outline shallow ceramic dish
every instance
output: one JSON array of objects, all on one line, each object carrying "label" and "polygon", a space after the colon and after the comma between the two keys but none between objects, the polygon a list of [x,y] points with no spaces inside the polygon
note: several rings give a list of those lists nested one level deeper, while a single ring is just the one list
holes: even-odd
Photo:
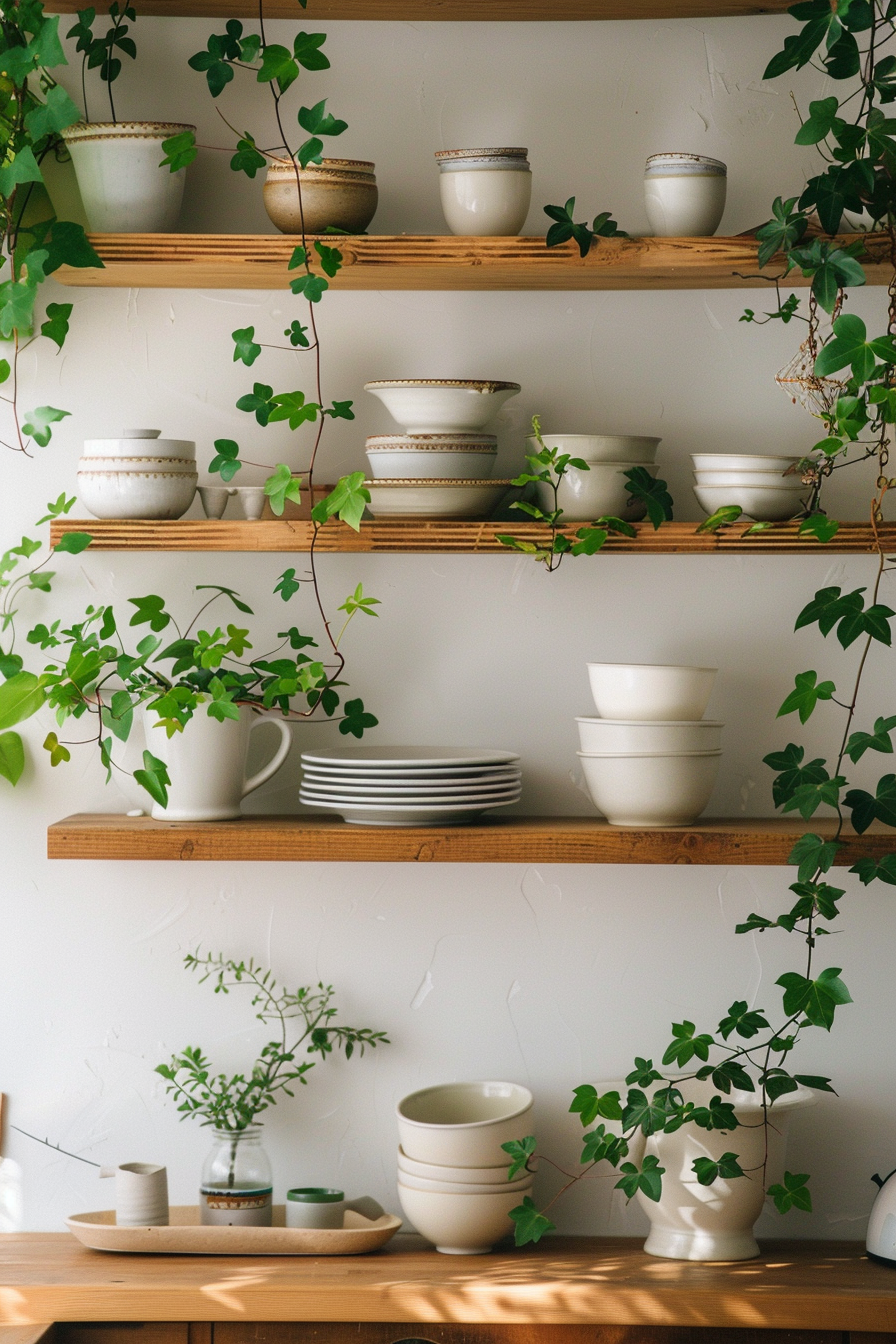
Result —
[{"label": "shallow ceramic dish", "polygon": [[487,425],[506,401],[520,392],[520,384],[486,380],[437,379],[409,379],[405,380],[378,380],[366,383],[363,387],[380,399],[397,422],[403,426],[407,434],[417,435],[480,431]]},{"label": "shallow ceramic dish", "polygon": [[418,1232],[435,1245],[438,1251],[448,1254],[483,1254],[489,1252],[496,1242],[513,1230],[509,1213],[519,1202],[519,1194],[512,1189],[500,1194],[479,1195],[426,1192],[412,1189],[398,1182],[399,1201],[406,1215]]},{"label": "shallow ceramic dish", "polygon": [[[506,1181],[509,1164],[507,1156],[501,1165],[482,1167],[442,1165],[423,1162],[409,1157],[399,1144],[397,1160],[399,1171],[428,1180],[471,1184],[498,1185]],[[520,1173],[519,1180],[532,1173]]]},{"label": "shallow ceramic dish", "polygon": [[707,805],[718,774],[721,752],[701,754],[601,756],[578,752],[588,789],[596,807],[612,825],[649,827],[682,826],[693,824]]},{"label": "shallow ceramic dish", "polygon": [[580,717],[576,719],[579,729],[580,745],[583,752],[608,754],[679,753],[694,753],[720,750],[723,723],[709,720],[687,721],[671,721],[617,720],[601,717]]},{"label": "shallow ceramic dish", "polygon": [[455,1082],[422,1089],[402,1098],[396,1109],[400,1145],[405,1154],[419,1161],[444,1166],[491,1166],[507,1159],[501,1144],[525,1136],[533,1103],[531,1091],[513,1082],[490,1081]]},{"label": "shallow ceramic dish", "polygon": [[[604,515],[617,517],[630,522],[638,521],[646,515],[646,504],[631,495],[625,473],[638,465],[655,478],[658,468],[651,462],[594,462],[587,471],[569,466],[560,481],[557,492],[557,507],[563,510],[563,522],[591,521]],[[537,501],[545,513],[555,507],[552,487],[540,482],[535,485]]]},{"label": "shallow ceramic dish", "polygon": [[451,825],[468,823],[485,812],[501,806],[507,806],[516,799],[501,802],[442,805],[410,806],[404,804],[391,806],[365,804],[344,801],[337,803],[305,798],[300,791],[300,801],[316,808],[335,811],[349,824],[387,826],[408,826]]},{"label": "shallow ceramic dish", "polygon": [[714,514],[718,508],[735,504],[750,518],[759,521],[785,521],[793,518],[801,512],[803,499],[808,496],[809,487],[801,484],[794,488],[785,486],[757,488],[743,486],[693,487],[694,494],[701,508],[709,515]]},{"label": "shallow ceramic dish", "polygon": [[783,471],[800,460],[798,456],[741,454],[690,454],[695,470],[722,471],[763,471],[770,472]]},{"label": "shallow ceramic dish", "polygon": [[426,435],[422,436],[374,436],[366,439],[366,453],[374,479],[464,480],[483,479],[491,476],[497,454],[497,438],[490,435]]},{"label": "shallow ceramic dish", "polygon": [[77,476],[79,498],[91,514],[98,518],[117,519],[177,519],[185,513],[193,501],[198,481],[198,473],[138,472],[79,472]]},{"label": "shallow ceramic dish", "polygon": [[[543,434],[542,439],[546,446],[589,462],[606,462],[625,463],[629,466],[654,462],[661,439],[656,437],[628,435],[573,434],[565,435]],[[535,454],[540,450],[537,439],[530,435],[526,441],[529,452]]]},{"label": "shallow ceramic dish", "polygon": [[503,751],[431,746],[385,746],[360,744],[356,746],[337,747],[301,752],[302,761],[333,767],[372,769],[388,768],[397,769],[411,768],[415,769],[441,767],[454,769],[515,764],[520,760],[519,754]]},{"label": "shallow ceramic dish", "polygon": [[424,1192],[468,1195],[516,1193],[519,1199],[533,1187],[534,1173],[526,1172],[512,1182],[506,1179],[488,1184],[441,1180],[419,1177],[399,1167],[399,1181],[406,1187]]},{"label": "shallow ceramic dish", "polygon": [[476,519],[488,516],[512,486],[511,479],[490,481],[480,479],[453,480],[393,479],[367,480],[364,484],[371,497],[366,509],[375,517],[407,515]]},{"label": "shallow ceramic dish", "polygon": [[603,718],[623,720],[665,721],[700,720],[705,712],[718,669],[681,665],[641,665],[606,663],[587,663],[592,696],[598,713]]},{"label": "shallow ceramic dish", "polygon": [[66,1221],[68,1228],[83,1245],[98,1250],[146,1254],[243,1255],[352,1255],[376,1250],[388,1242],[401,1227],[401,1219],[389,1213],[373,1222],[352,1211],[346,1211],[343,1229],[298,1229],[285,1227],[285,1206],[273,1205],[273,1227],[208,1226],[200,1224],[198,1205],[170,1207],[170,1225],[155,1227],[126,1227],[117,1225],[115,1211],[109,1210],[72,1215]]},{"label": "shallow ceramic dish", "polygon": [[378,203],[378,192],[373,163],[365,161],[323,159],[320,165],[311,165],[299,171],[302,198],[300,211],[295,164],[288,160],[276,160],[268,169],[263,189],[264,206],[272,222],[283,234],[322,233],[331,226],[353,234],[364,232],[374,217]]}]

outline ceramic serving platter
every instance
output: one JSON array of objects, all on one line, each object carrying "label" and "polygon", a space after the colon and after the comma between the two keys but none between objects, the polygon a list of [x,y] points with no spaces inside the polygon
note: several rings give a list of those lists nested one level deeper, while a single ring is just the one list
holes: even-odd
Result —
[{"label": "ceramic serving platter", "polygon": [[520,759],[518,754],[504,751],[425,746],[420,747],[360,745],[352,747],[325,748],[315,752],[302,752],[302,761],[331,767],[389,768],[394,769],[439,767],[457,769],[464,767],[504,765],[516,764]]},{"label": "ceramic serving platter", "polygon": [[342,1229],[302,1229],[285,1227],[284,1205],[274,1205],[272,1228],[200,1225],[198,1206],[171,1206],[169,1226],[160,1227],[126,1227],[116,1225],[115,1210],[106,1210],[73,1215],[66,1220],[68,1228],[83,1245],[101,1251],[168,1254],[281,1256],[300,1255],[353,1255],[377,1250],[390,1240],[401,1226],[401,1218],[387,1214],[373,1222],[352,1211],[346,1211]]}]

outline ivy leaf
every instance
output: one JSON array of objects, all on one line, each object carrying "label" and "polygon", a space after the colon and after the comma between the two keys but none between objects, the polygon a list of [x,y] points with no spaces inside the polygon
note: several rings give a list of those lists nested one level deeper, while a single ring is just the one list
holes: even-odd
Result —
[{"label": "ivy leaf", "polygon": [[264,492],[269,500],[272,512],[277,516],[282,516],[287,500],[298,503],[301,497],[301,482],[299,478],[293,477],[291,470],[287,465],[280,463],[276,468],[273,474],[265,481]]},{"label": "ivy leaf", "polygon": [[718,1179],[729,1180],[746,1175],[740,1165],[737,1155],[731,1152],[726,1152],[716,1161],[706,1157],[699,1157],[694,1160],[692,1166],[700,1185],[707,1186],[712,1184]]},{"label": "ivy leaf", "polygon": [[620,1169],[624,1174],[614,1188],[623,1190],[629,1200],[640,1191],[653,1202],[658,1202],[662,1192],[662,1176],[665,1172],[665,1168],[660,1167],[658,1158],[654,1155],[649,1154],[644,1157],[641,1168],[634,1163],[623,1163]]},{"label": "ivy leaf", "polygon": [[537,1142],[534,1136],[528,1136],[520,1140],[513,1140],[501,1145],[502,1150],[508,1153],[511,1159],[511,1163],[508,1172],[508,1180],[512,1180],[521,1170],[528,1169],[528,1160],[534,1154]]},{"label": "ivy leaf", "polygon": [[23,773],[25,762],[24,746],[21,737],[17,733],[11,731],[0,733],[0,775],[11,783],[14,787]]},{"label": "ivy leaf", "polygon": [[171,621],[171,617],[165,610],[164,600],[160,597],[155,595],[151,595],[136,599],[128,599],[129,603],[137,608],[136,612],[132,615],[129,625],[134,626],[143,623],[149,623],[151,631],[158,632],[166,628]]},{"label": "ivy leaf", "polygon": [[360,523],[365,507],[370,501],[370,495],[364,484],[365,472],[355,472],[346,477],[341,478],[333,490],[313,507],[311,515],[315,523],[322,525],[335,515],[354,530],[359,531]]},{"label": "ivy leaf", "polygon": [[53,548],[55,553],[62,553],[79,554],[88,548],[93,539],[92,534],[79,532],[68,532],[63,535]]},{"label": "ivy leaf", "polygon": [[820,973],[814,980],[803,976],[796,972],[787,972],[774,982],[784,989],[783,1008],[788,1017],[802,1012],[810,1024],[830,1030],[837,1007],[852,1002],[851,995],[843,982],[839,978],[842,968],[828,968]]},{"label": "ivy leaf", "polygon": [[71,754],[68,748],[59,741],[56,732],[50,732],[44,741],[43,747],[50,755],[50,761],[51,767],[55,767],[61,763],[71,761]]},{"label": "ivy leaf", "polygon": [[787,859],[788,864],[798,865],[798,877],[800,882],[811,882],[818,872],[827,872],[832,867],[839,848],[836,842],[823,840],[820,836],[810,833],[799,838]]},{"label": "ivy leaf", "polygon": [[339,730],[342,735],[352,735],[360,739],[365,730],[377,726],[378,720],[375,716],[365,711],[362,699],[356,699],[346,702],[344,709],[345,716],[339,725]]},{"label": "ivy leaf", "polygon": [[525,1196],[522,1204],[511,1210],[509,1214],[515,1225],[514,1229],[515,1245],[521,1246],[531,1243],[536,1243],[547,1233],[556,1230],[555,1225],[538,1211],[537,1207],[530,1196]]},{"label": "ivy leaf", "polygon": [[624,475],[628,483],[628,495],[645,502],[648,516],[655,530],[665,521],[671,520],[673,516],[673,502],[665,481],[652,477],[644,467],[637,466],[625,471]]},{"label": "ivy leaf", "polygon": [[19,671],[7,679],[0,687],[0,730],[6,730],[30,717],[40,709],[46,698],[46,693],[38,677],[29,672]]},{"label": "ivy leaf", "polygon": [[41,334],[51,340],[61,349],[68,334],[69,328],[69,319],[74,306],[69,303],[49,303],[46,310],[46,319],[41,325]]},{"label": "ivy leaf", "polygon": [[262,352],[262,346],[255,341],[255,329],[253,325],[243,329],[238,329],[232,332],[232,338],[234,342],[233,362],[241,362],[250,367]]},{"label": "ivy leaf", "polygon": [[23,432],[33,438],[36,443],[43,447],[48,445],[52,436],[51,425],[69,416],[69,412],[49,406],[41,406],[27,413],[23,420],[22,426]]},{"label": "ivy leaf", "polygon": [[229,482],[241,468],[242,464],[239,460],[239,447],[235,441],[224,439],[214,441],[216,454],[209,463],[209,472],[213,474],[220,474],[223,481]]},{"label": "ivy leaf", "polygon": [[844,797],[844,806],[850,810],[853,828],[860,834],[864,833],[875,820],[879,820],[889,827],[896,827],[896,775],[888,774],[881,777],[876,787],[876,792],[874,796],[861,789],[850,790]]},{"label": "ivy leaf", "polygon": [[797,710],[801,723],[806,723],[819,701],[831,699],[836,689],[835,684],[831,681],[817,682],[817,674],[813,670],[795,675],[795,689],[788,695],[778,711],[778,718]]},{"label": "ivy leaf", "polygon": [[295,578],[295,568],[290,568],[283,573],[274,589],[274,594],[279,592],[284,602],[287,601],[300,589],[300,584]]},{"label": "ivy leaf", "polygon": [[810,1177],[806,1174],[795,1174],[785,1171],[783,1180],[783,1184],[776,1184],[769,1187],[767,1193],[774,1201],[777,1211],[782,1214],[787,1212],[794,1207],[810,1213],[812,1209],[811,1195],[808,1189],[808,1184]]},{"label": "ivy leaf", "polygon": [[873,750],[886,754],[892,754],[893,747],[890,735],[896,725],[896,716],[885,718],[879,717],[875,720],[873,733],[857,731],[850,736],[845,749],[846,753],[855,764],[867,750]]},{"label": "ivy leaf", "polygon": [[151,798],[163,808],[167,808],[168,802],[167,786],[171,784],[165,763],[156,757],[147,749],[143,753],[144,769],[134,770],[134,779],[139,784],[150,794]]}]

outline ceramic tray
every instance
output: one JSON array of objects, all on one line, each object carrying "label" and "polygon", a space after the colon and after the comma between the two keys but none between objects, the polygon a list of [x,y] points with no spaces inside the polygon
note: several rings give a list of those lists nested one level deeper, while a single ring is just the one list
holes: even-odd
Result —
[{"label": "ceramic tray", "polygon": [[343,1229],[288,1229],[284,1224],[284,1205],[274,1205],[272,1228],[200,1225],[198,1206],[171,1206],[169,1226],[160,1227],[121,1227],[116,1224],[114,1209],[72,1215],[66,1220],[68,1228],[83,1245],[97,1250],[137,1253],[216,1255],[351,1255],[373,1251],[384,1245],[401,1227],[401,1218],[387,1214],[373,1222],[352,1211],[346,1211]]}]

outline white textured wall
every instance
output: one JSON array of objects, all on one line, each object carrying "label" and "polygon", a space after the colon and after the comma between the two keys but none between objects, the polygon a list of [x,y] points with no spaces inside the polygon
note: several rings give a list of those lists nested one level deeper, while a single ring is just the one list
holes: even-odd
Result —
[{"label": "white textured wall", "polygon": [[[389,1031],[394,1044],[356,1063],[330,1062],[265,1125],[278,1183],[338,1183],[395,1207],[393,1103],[414,1086],[452,1078],[504,1076],[533,1086],[538,1132],[557,1161],[575,1163],[580,1127],[566,1112],[574,1084],[620,1074],[634,1054],[661,1056],[671,1022],[685,1016],[710,1029],[735,997],[773,1006],[775,977],[799,960],[782,937],[734,938],[733,925],[753,910],[778,913],[791,875],[785,869],[525,866],[50,864],[44,859],[45,825],[77,810],[123,811],[130,804],[83,754],[63,769],[31,763],[17,791],[2,789],[0,1088],[9,1095],[11,1121],[97,1161],[165,1160],[176,1202],[192,1201],[206,1134],[179,1122],[151,1069],[177,1047],[200,1042],[225,1069],[243,1068],[260,1042],[246,998],[217,999],[180,969],[183,953],[200,945],[269,962],[284,981],[332,980],[347,1019]],[[566,564],[553,578],[514,556],[336,556],[321,560],[322,587],[333,604],[359,581],[383,601],[378,622],[357,619],[349,638],[353,688],[382,720],[375,741],[493,745],[521,751],[526,779],[521,811],[589,812],[576,778],[574,714],[588,712],[587,659],[702,662],[721,667],[711,713],[727,722],[722,772],[709,812],[763,816],[770,811],[770,776],[760,757],[794,735],[773,716],[796,671],[810,666],[844,681],[855,664],[809,632],[790,638],[795,613],[822,583],[867,584],[870,560],[816,557],[608,557]],[[639,179],[646,154],[671,148],[707,152],[730,164],[730,199],[722,231],[734,233],[766,218],[772,196],[793,189],[812,154],[792,148],[791,84],[803,107],[824,88],[814,75],[765,86],[759,76],[790,22],[767,18],[707,22],[525,25],[329,24],[332,72],[303,79],[306,103],[324,96],[351,125],[336,152],[375,160],[382,192],[377,231],[441,231],[433,150],[467,143],[528,145],[535,175],[530,233],[544,229],[541,205],[577,194],[583,217],[610,206],[632,233],[645,228]],[[536,410],[552,430],[662,434],[661,460],[684,518],[698,516],[688,490],[690,450],[802,450],[817,436],[771,380],[793,350],[794,330],[737,323],[744,305],[765,306],[757,293],[333,294],[320,308],[327,396],[355,398],[357,421],[327,428],[333,474],[362,466],[364,435],[390,429],[384,410],[360,389],[366,378],[424,375],[511,378],[524,386],[500,419],[501,473],[518,469],[525,425]],[[61,489],[73,490],[81,440],[135,422],[196,439],[203,464],[216,437],[237,437],[246,454],[301,465],[307,444],[276,425],[262,434],[233,404],[257,376],[280,387],[299,385],[287,355],[245,369],[232,363],[232,329],[283,330],[292,300],[279,293],[77,291],[73,333],[60,357],[37,345],[24,359],[25,405],[50,402],[73,411],[35,462],[2,457],[3,547],[19,537]],[[794,1124],[789,1166],[814,1172],[815,1214],[763,1217],[766,1235],[860,1236],[871,1201],[870,1173],[896,1165],[891,1060],[877,1061],[893,1027],[891,951],[896,923],[889,893],[850,886],[841,935],[828,945],[856,996],[830,1036],[810,1032],[800,1058],[805,1071],[832,1074],[840,1092]],[[186,613],[194,581],[238,587],[272,635],[286,610],[270,590],[290,556],[87,555],[61,563],[53,613],[156,591]],[[184,66],[212,28],[197,21],[141,20],[142,65],[120,82],[119,115],[196,120],[204,143],[227,143],[202,79]],[[92,1172],[9,1132],[0,1179],[3,1225],[58,1229],[65,1214],[110,1202]],[[206,152],[189,178],[184,229],[269,232],[258,182],[230,175],[226,155]],[[557,1212],[563,1230],[641,1232],[645,1224],[602,1180],[576,1192]],[[235,125],[263,129],[264,96],[232,85],[220,105]],[[252,810],[295,811],[296,762],[251,802]],[[873,712],[892,711],[884,659],[876,651],[868,672]],[[834,716],[817,715],[804,738],[824,755],[837,734]],[[340,741],[333,725],[302,729],[300,746]],[[860,489],[830,499],[842,517],[859,517]],[[883,292],[859,297],[853,307],[872,321]],[[38,594],[24,618],[45,619],[51,606]],[[35,757],[51,720],[28,726]]]}]

